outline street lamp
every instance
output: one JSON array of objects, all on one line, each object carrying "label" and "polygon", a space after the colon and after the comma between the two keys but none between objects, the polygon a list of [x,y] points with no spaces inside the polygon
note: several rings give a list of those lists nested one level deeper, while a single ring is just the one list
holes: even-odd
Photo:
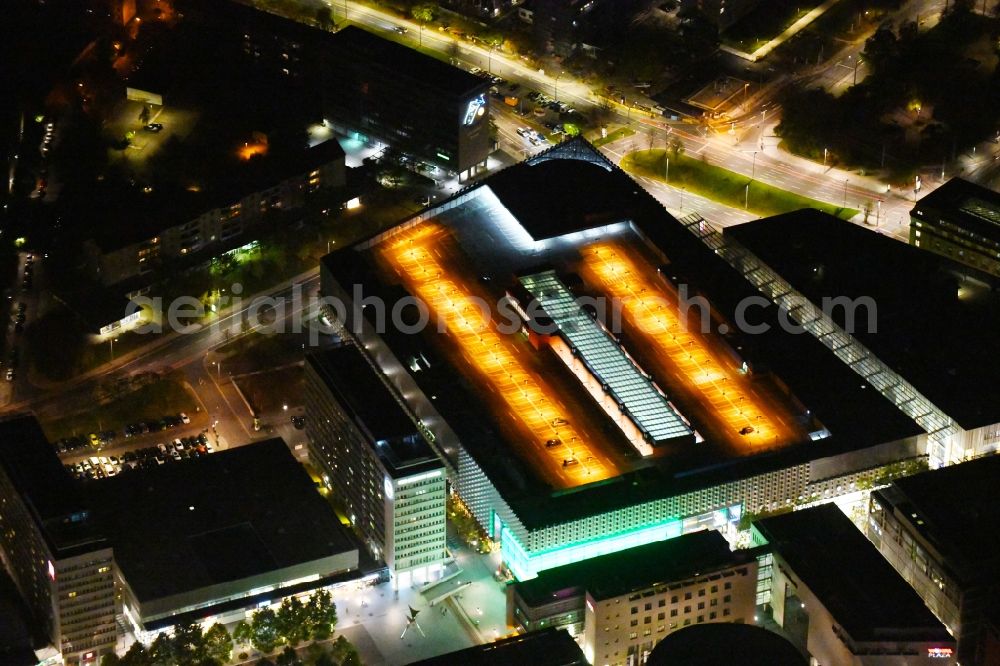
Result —
[{"label": "street lamp", "polygon": [[555,76],[554,83],[554,100],[558,103],[558,83],[560,78],[564,72],[560,72]]},{"label": "street lamp", "polygon": [[824,153],[824,161],[823,163],[825,167],[827,165],[828,155],[828,149],[824,147],[823,155]]},{"label": "street lamp", "polygon": [[492,75],[492,54],[498,46],[495,42],[488,51],[488,73]]},{"label": "street lamp", "polygon": [[112,362],[114,360],[114,356],[113,345],[118,339],[119,338],[109,338],[110,348],[110,358]]}]

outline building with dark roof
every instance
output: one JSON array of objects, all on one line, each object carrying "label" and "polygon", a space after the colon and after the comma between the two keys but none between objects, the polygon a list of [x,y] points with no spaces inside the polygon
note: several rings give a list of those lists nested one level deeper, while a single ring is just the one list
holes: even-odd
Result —
[{"label": "building with dark roof", "polygon": [[485,167],[487,157],[493,148],[493,139],[490,135],[488,81],[408,47],[372,33],[358,26],[351,25],[337,32],[330,41],[327,55],[330,61],[325,76],[324,113],[340,131],[383,143],[426,163],[436,166],[465,180]]},{"label": "building with dark roof", "polygon": [[646,662],[647,666],[738,666],[807,666],[808,662],[790,642],[776,633],[757,626],[745,624],[720,624],[716,623],[691,626],[673,633],[657,644]]},{"label": "building with dark roof", "polygon": [[872,492],[867,533],[872,542],[958,640],[959,656],[962,664],[986,665],[996,663],[987,659],[989,630],[996,612],[995,601],[1000,593],[1000,555],[996,548],[996,535],[1000,529],[1000,491],[996,485],[1000,474],[1000,457],[992,456],[897,480],[891,486]]},{"label": "building with dark roof", "polygon": [[580,636],[582,648],[590,663],[609,664],[641,663],[660,640],[681,628],[704,623],[752,623],[754,615],[757,580],[757,560],[745,551],[731,551],[724,537],[716,530],[704,530],[652,543],[543,571],[536,578],[516,583],[508,588],[508,622],[529,631],[547,627],[563,627]]},{"label": "building with dark roof", "polygon": [[807,209],[726,229],[721,238],[730,256],[768,299],[777,302],[859,376],[858,380],[882,394],[928,431],[928,452],[934,467],[996,451],[1000,436],[1000,390],[995,383],[993,370],[1000,348],[993,331],[1000,327],[1000,298],[991,279],[949,259],[908,246],[817,211]]},{"label": "building with dark roof", "polygon": [[98,184],[88,193],[94,205],[107,212],[103,224],[94,227],[94,236],[84,244],[85,259],[91,274],[104,285],[113,285],[137,276],[145,276],[181,264],[202,253],[209,252],[219,255],[247,242],[249,234],[264,221],[269,211],[293,210],[302,206],[310,193],[323,189],[343,187],[346,182],[345,154],[338,141],[331,139],[302,151],[296,156],[259,156],[244,164],[235,162],[216,182],[201,184],[195,191],[177,186],[144,192],[137,188],[124,188],[118,183]]},{"label": "building with dark roof", "polygon": [[769,607],[773,618],[796,645],[818,663],[876,665],[897,658],[908,664],[955,663],[955,640],[919,597],[834,503],[755,521],[752,526],[754,544],[766,545],[773,557]]},{"label": "building with dark roof", "polygon": [[122,593],[123,614],[138,634],[172,625],[178,616],[193,615],[227,617],[215,608],[239,600],[232,612],[240,618],[251,594],[258,600],[284,597],[295,586],[318,587],[338,576],[358,569],[358,548],[325,500],[317,492],[310,478],[281,439],[272,439],[190,460],[89,483],[86,488],[95,516],[113,542]]},{"label": "building with dark roof", "polygon": [[[853,484],[881,475],[886,464],[923,455],[923,429],[811,336],[784,331],[776,306],[759,308],[763,333],[739,333],[735,313],[757,290],[699,237],[699,222],[673,219],[660,204],[583,140],[571,140],[495,175],[373,237],[330,254],[321,263],[322,292],[332,301],[329,309],[430,434],[428,440],[445,461],[459,495],[501,550],[505,565],[519,580],[567,563],[739,519],[744,510],[758,512],[851,491]],[[600,320],[589,337],[567,353],[568,333],[537,334],[565,289],[572,293],[581,309]],[[653,428],[669,410],[691,434],[655,446]],[[554,275],[562,286],[529,298],[526,278]],[[597,380],[595,370],[611,360],[629,379],[621,384]],[[485,303],[491,322],[485,328],[475,320]],[[682,325],[680,311],[696,316],[699,325]],[[613,303],[632,303],[614,321]],[[681,308],[697,295],[705,308]]]},{"label": "building with dark roof", "polygon": [[953,178],[918,201],[910,213],[910,244],[995,276],[1000,276],[1000,193],[960,178]]},{"label": "building with dark roof", "polygon": [[398,585],[398,575],[418,570],[426,576],[446,558],[446,476],[443,463],[424,439],[424,434],[405,409],[389,384],[355,346],[345,346],[308,355],[306,361],[306,426],[310,459],[322,471],[324,483],[344,502],[352,524],[364,538],[373,556],[386,562]]},{"label": "building with dark roof", "polygon": [[411,666],[451,666],[455,664],[466,666],[507,666],[511,664],[531,664],[531,666],[586,666],[588,663],[579,647],[567,632],[552,628],[506,638],[490,643],[479,645],[412,663]]},{"label": "building with dark roof", "polygon": [[59,651],[67,664],[96,663],[103,654],[113,651],[117,639],[116,618],[121,610],[115,596],[114,570],[115,563],[111,542],[91,510],[87,499],[64,468],[33,416],[19,416],[0,422],[0,545],[5,563],[30,613],[31,625]]},{"label": "building with dark roof", "polygon": [[281,439],[273,439],[193,459],[95,481],[78,481],[67,472],[33,416],[22,416],[0,423],[0,548],[36,629],[51,642],[66,664],[95,664],[129,633],[147,643],[156,632],[183,620],[200,621],[210,616],[222,622],[243,618],[246,609],[358,576],[358,547]]}]

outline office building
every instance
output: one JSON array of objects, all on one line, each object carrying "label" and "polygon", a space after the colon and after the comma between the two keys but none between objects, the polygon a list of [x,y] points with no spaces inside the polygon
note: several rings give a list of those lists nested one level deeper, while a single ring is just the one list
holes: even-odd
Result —
[{"label": "office building", "polygon": [[815,663],[859,666],[956,664],[956,641],[915,593],[835,504],[828,504],[755,521],[752,526],[754,544],[767,546],[773,559],[769,599],[761,612],[769,612],[788,638]]},{"label": "office building", "polygon": [[958,640],[959,658],[963,665],[984,666],[995,663],[990,655],[997,645],[995,638],[996,599],[1000,593],[1000,555],[995,546],[997,532],[1000,528],[1000,512],[996,508],[1000,499],[996,481],[1000,476],[1000,457],[993,456],[902,479],[871,494],[867,534],[879,550]]},{"label": "office building", "polygon": [[[322,293],[330,299],[329,313],[389,380],[444,461],[456,492],[501,552],[505,568],[521,581],[568,563],[707,528],[733,535],[743,511],[759,512],[846,493],[885,474],[886,465],[906,459],[918,469],[926,447],[924,430],[811,336],[783,331],[775,308],[760,309],[767,332],[743,336],[732,321],[740,301],[757,293],[744,277],[697,237],[697,220],[679,221],[583,140],[569,140],[524,163],[506,169],[382,233],[326,256],[321,263]],[[688,311],[700,324],[683,326],[679,306],[698,295],[706,308]],[[632,304],[618,313],[605,306],[616,301]],[[483,302],[490,318],[479,320]]]},{"label": "office building", "polygon": [[995,276],[1000,276],[1000,193],[960,178],[953,178],[919,200],[910,212],[910,244]]},{"label": "office building", "polygon": [[186,460],[94,481],[79,481],[69,475],[33,417],[22,416],[0,424],[0,551],[36,626],[54,649],[39,648],[38,654],[74,665],[97,664],[104,655],[124,648],[130,636],[145,643],[180,621],[235,622],[262,604],[279,603],[282,598],[361,577],[356,544],[281,439],[271,439],[192,460]]},{"label": "office building", "polygon": [[330,41],[327,56],[330,60],[324,79],[324,114],[340,132],[390,146],[418,160],[437,167],[464,180],[483,170],[493,146],[489,118],[488,80],[352,25],[338,32]]},{"label": "office building", "polygon": [[579,637],[584,653],[592,664],[628,664],[643,663],[655,645],[666,636],[682,628],[703,623],[753,623],[757,578],[757,560],[746,553],[731,551],[724,537],[717,531],[705,530],[544,571],[533,579],[517,583],[508,588],[508,622],[527,631],[550,627],[563,627]]},{"label": "office building", "polygon": [[372,554],[386,563],[396,580],[404,573],[407,581],[415,570],[424,580],[445,560],[447,479],[443,463],[425,441],[423,435],[386,382],[354,345],[345,345],[334,350],[319,352],[306,357],[306,393],[307,431],[310,459],[322,471],[324,481],[344,504],[352,524],[363,537]]},{"label": "office building", "polygon": [[31,623],[61,654],[67,664],[96,664],[103,655],[114,651],[117,640],[116,618],[121,610],[115,594],[114,575],[115,561],[110,542],[105,536],[85,498],[75,486],[33,417],[23,416],[0,422],[0,543],[3,560],[29,610]]},{"label": "office building", "polygon": [[451,666],[455,664],[466,666],[507,666],[511,664],[531,664],[531,666],[587,666],[588,663],[579,647],[566,631],[551,628],[543,630],[510,637],[489,643],[415,662],[410,666]]}]

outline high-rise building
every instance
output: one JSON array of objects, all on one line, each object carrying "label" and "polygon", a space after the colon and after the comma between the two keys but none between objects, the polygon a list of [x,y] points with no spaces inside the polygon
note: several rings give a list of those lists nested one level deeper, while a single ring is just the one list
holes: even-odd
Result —
[{"label": "high-rise building", "polygon": [[10,572],[31,614],[31,620],[61,653],[66,664],[94,664],[104,655],[114,650],[117,640],[116,617],[120,609],[115,594],[115,563],[110,543],[99,528],[85,498],[77,489],[33,417],[23,416],[0,422],[0,545],[4,563]]},{"label": "high-rise building", "polygon": [[306,366],[306,408],[310,458],[323,473],[323,480],[345,504],[352,524],[364,537],[371,552],[386,563],[397,581],[400,575],[418,571],[425,577],[445,560],[447,478],[443,463],[427,444],[421,431],[375,368],[357,347],[347,345],[307,356]]},{"label": "high-rise building", "polygon": [[348,26],[334,35],[327,49],[328,64],[324,82],[324,113],[339,131],[391,146],[415,158],[455,174],[463,181],[485,168],[487,157],[493,148],[489,119],[489,81],[356,26]]}]

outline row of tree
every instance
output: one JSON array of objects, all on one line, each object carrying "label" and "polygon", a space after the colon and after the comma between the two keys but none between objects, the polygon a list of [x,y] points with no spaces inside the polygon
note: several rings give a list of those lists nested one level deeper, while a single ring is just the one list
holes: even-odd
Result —
[{"label": "row of tree", "polygon": [[173,636],[161,632],[148,648],[139,642],[134,643],[124,656],[120,657],[112,653],[104,656],[101,661],[101,666],[220,666],[230,660],[233,648],[233,640],[225,626],[220,624],[214,624],[205,632],[197,623],[182,623],[175,626]]},{"label": "row of tree", "polygon": [[302,642],[310,640],[326,640],[331,637],[337,621],[336,607],[329,592],[325,590],[319,590],[305,603],[294,597],[285,598],[277,611],[267,607],[255,611],[249,622],[242,621],[234,628],[233,639],[240,643],[248,643],[261,652],[269,653],[281,645],[295,646]]}]

